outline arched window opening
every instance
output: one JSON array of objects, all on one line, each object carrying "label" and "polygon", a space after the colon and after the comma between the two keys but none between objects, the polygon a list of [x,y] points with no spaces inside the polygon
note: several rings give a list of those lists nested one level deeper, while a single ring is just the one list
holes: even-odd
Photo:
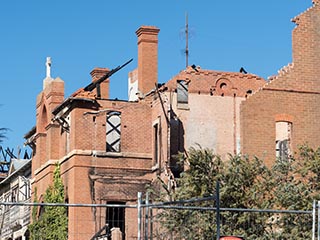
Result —
[{"label": "arched window opening", "polygon": [[291,145],[292,137],[292,124],[291,122],[283,121],[278,121],[280,122],[276,122],[276,157],[284,161],[284,160],[288,160],[292,153]]},{"label": "arched window opening", "polygon": [[44,105],[41,113],[40,124],[40,131],[43,132],[44,132],[46,127],[48,123],[48,119],[46,106]]},{"label": "arched window opening", "polygon": [[220,84],[220,89],[222,89],[222,90],[227,88],[227,84],[224,82]]},{"label": "arched window opening", "polygon": [[26,231],[24,235],[25,240],[29,240],[30,238],[30,234],[29,230],[26,230]]}]

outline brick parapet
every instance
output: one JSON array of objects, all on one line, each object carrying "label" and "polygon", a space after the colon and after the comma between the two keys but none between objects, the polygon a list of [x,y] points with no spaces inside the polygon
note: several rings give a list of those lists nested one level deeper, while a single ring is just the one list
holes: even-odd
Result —
[{"label": "brick parapet", "polygon": [[257,91],[267,83],[263,78],[253,74],[248,74],[233,72],[227,72],[208,70],[202,69],[198,67],[197,71],[190,67],[186,70],[182,71],[176,76],[167,82],[163,87],[164,88],[168,89],[168,91],[176,91],[177,85],[177,80],[185,80],[188,84],[188,92],[191,93],[205,94],[213,96],[222,96],[220,95],[228,96],[247,97],[253,93]]}]

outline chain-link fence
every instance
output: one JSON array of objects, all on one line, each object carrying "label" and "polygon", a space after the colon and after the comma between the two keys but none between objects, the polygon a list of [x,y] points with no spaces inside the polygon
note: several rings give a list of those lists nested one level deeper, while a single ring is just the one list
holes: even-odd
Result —
[{"label": "chain-link fence", "polygon": [[307,239],[320,240],[320,202],[313,204],[313,210],[308,211],[290,210],[256,209],[232,208],[220,208],[219,203],[215,197],[208,197],[210,198],[193,199],[171,202],[151,203],[141,200],[142,216],[142,223],[139,227],[141,230],[141,239],[177,240],[192,239],[198,240],[215,239],[235,239],[258,240],[273,240],[296,239],[294,240]]},{"label": "chain-link fence", "polygon": [[67,208],[68,218],[68,239],[73,240],[125,240],[129,239],[148,240],[158,240],[221,239],[231,239],[223,236],[232,236],[239,237],[232,239],[261,240],[270,239],[274,240],[281,239],[320,239],[319,222],[319,203],[314,203],[314,210],[306,211],[282,210],[228,208],[220,208],[212,198],[193,199],[181,201],[153,203],[149,201],[147,194],[144,200],[139,192],[137,203],[133,202],[128,203],[122,202],[108,202],[104,204],[52,204],[23,202],[25,203],[4,202],[0,203],[1,209],[0,214],[2,220],[0,240],[25,240],[30,239],[30,234],[36,234],[38,240],[46,238],[40,230],[35,233],[29,232],[28,227],[30,221],[32,209],[36,207],[39,216],[46,206]]},{"label": "chain-link fence", "polygon": [[173,239],[177,240],[184,239],[220,239],[216,236],[236,236],[242,239],[261,240],[292,239],[293,235],[295,240],[300,239],[312,239],[313,221],[312,211],[285,211],[275,210],[243,209],[231,209],[221,208],[218,221],[217,216],[217,209],[213,207],[179,206],[172,205],[170,206],[164,206],[146,207],[143,211],[148,212],[144,218],[144,225],[142,226],[144,239]]}]

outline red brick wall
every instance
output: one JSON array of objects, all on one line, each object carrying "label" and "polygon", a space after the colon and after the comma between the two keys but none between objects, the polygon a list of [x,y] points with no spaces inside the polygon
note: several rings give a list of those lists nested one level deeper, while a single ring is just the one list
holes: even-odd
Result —
[{"label": "red brick wall", "polygon": [[[61,162],[61,171],[69,203],[93,203],[98,200],[111,201],[135,201],[137,197],[137,191],[145,190],[146,184],[150,182],[152,173],[152,123],[151,119],[152,111],[150,104],[146,102],[131,102],[104,100],[99,100],[99,110],[77,100],[69,106],[76,104],[69,114],[70,118],[70,151],[66,153],[66,132],[62,132],[62,127],[56,122],[47,126],[43,134],[39,134],[37,150],[34,160],[34,179],[33,188],[37,187],[39,196],[44,193],[48,186],[52,181],[52,172],[56,161]],[[69,208],[69,239],[89,239],[97,229],[94,212],[91,208],[75,209],[77,208]],[[106,115],[108,111],[121,111],[121,153],[106,154]],[[45,154],[45,158],[40,158],[40,153]],[[105,181],[110,184],[100,184]],[[96,156],[94,150],[99,153]]]},{"label": "red brick wall", "polygon": [[308,142],[312,147],[317,147],[320,143],[320,137],[318,133],[320,131],[320,127],[316,119],[319,119],[320,115],[318,108],[320,100],[320,95],[314,94],[294,93],[279,91],[271,91],[265,90],[260,92],[245,102],[243,104],[241,110],[241,139],[242,153],[253,155],[256,155],[262,158],[270,165],[275,159],[275,142],[276,138],[275,134],[275,125],[277,120],[277,116],[281,114],[292,115],[292,142],[293,152],[298,151],[298,145],[300,145]]},{"label": "red brick wall", "polygon": [[[167,97],[171,102],[175,118],[180,120],[182,128],[176,130],[180,132],[183,136],[176,136],[176,138],[180,137],[180,142],[183,141],[185,151],[190,147],[196,147],[198,143],[199,145],[211,149],[217,154],[226,158],[229,153],[234,154],[239,149],[240,133],[240,102],[253,93],[257,91],[266,83],[264,79],[252,74],[246,74],[234,72],[226,72],[207,70],[198,67],[196,71],[190,67],[181,72],[165,85],[168,89]],[[185,107],[178,106],[176,94],[177,80],[184,80],[188,82],[188,88],[189,102]],[[177,131],[170,134],[179,135]],[[176,141],[172,143],[178,143],[178,139]]]},{"label": "red brick wall", "polygon": [[[50,82],[44,90],[37,96],[36,107],[36,135],[35,137],[36,141],[37,149],[36,153],[32,162],[32,174],[36,173],[35,172],[40,166],[53,157],[53,158],[58,157],[58,145],[54,151],[48,151],[47,143],[51,142],[56,145],[55,139],[58,140],[54,125],[50,125],[51,121],[53,117],[52,112],[57,106],[63,102],[64,98],[64,83],[61,79],[57,78]],[[46,131],[51,128],[53,131]]]},{"label": "red brick wall", "polygon": [[316,121],[320,116],[319,108],[320,98],[320,84],[318,75],[320,60],[320,38],[319,34],[320,18],[320,9],[318,4],[293,19],[298,24],[293,31],[293,63],[279,71],[279,74],[259,91],[242,103],[241,110],[241,145],[243,154],[256,155],[262,158],[270,165],[275,159],[275,123],[281,115],[286,120],[292,122],[292,141],[293,152],[297,151],[299,145],[306,143],[313,147],[318,147],[320,143],[319,126]]}]

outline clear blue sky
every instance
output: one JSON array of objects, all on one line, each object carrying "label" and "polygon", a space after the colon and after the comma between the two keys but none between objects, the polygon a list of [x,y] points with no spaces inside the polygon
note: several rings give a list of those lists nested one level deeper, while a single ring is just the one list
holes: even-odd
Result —
[{"label": "clear blue sky", "polygon": [[52,57],[52,76],[61,78],[65,81],[66,97],[78,89],[90,83],[90,71],[95,67],[103,67],[114,68],[132,58],[135,60],[111,78],[111,98],[127,99],[127,73],[137,67],[137,42],[135,31],[142,25],[150,25],[159,27],[159,82],[165,82],[185,68],[185,58],[182,52],[185,46],[184,29],[186,12],[188,13],[191,36],[189,40],[190,59],[188,63],[198,65],[205,69],[228,71],[238,71],[242,66],[248,71],[266,78],[277,73],[281,67],[291,62],[291,32],[294,27],[291,19],[312,5],[311,0],[205,0],[201,1],[181,0],[136,0],[111,1],[107,0],[55,0],[51,1],[37,0],[3,0],[0,4],[0,76],[1,80],[0,111],[0,127],[7,127],[11,129],[2,145],[11,148],[23,147],[23,137],[35,124],[35,103],[37,94],[42,90],[42,82],[45,76],[45,62],[47,55]]}]

